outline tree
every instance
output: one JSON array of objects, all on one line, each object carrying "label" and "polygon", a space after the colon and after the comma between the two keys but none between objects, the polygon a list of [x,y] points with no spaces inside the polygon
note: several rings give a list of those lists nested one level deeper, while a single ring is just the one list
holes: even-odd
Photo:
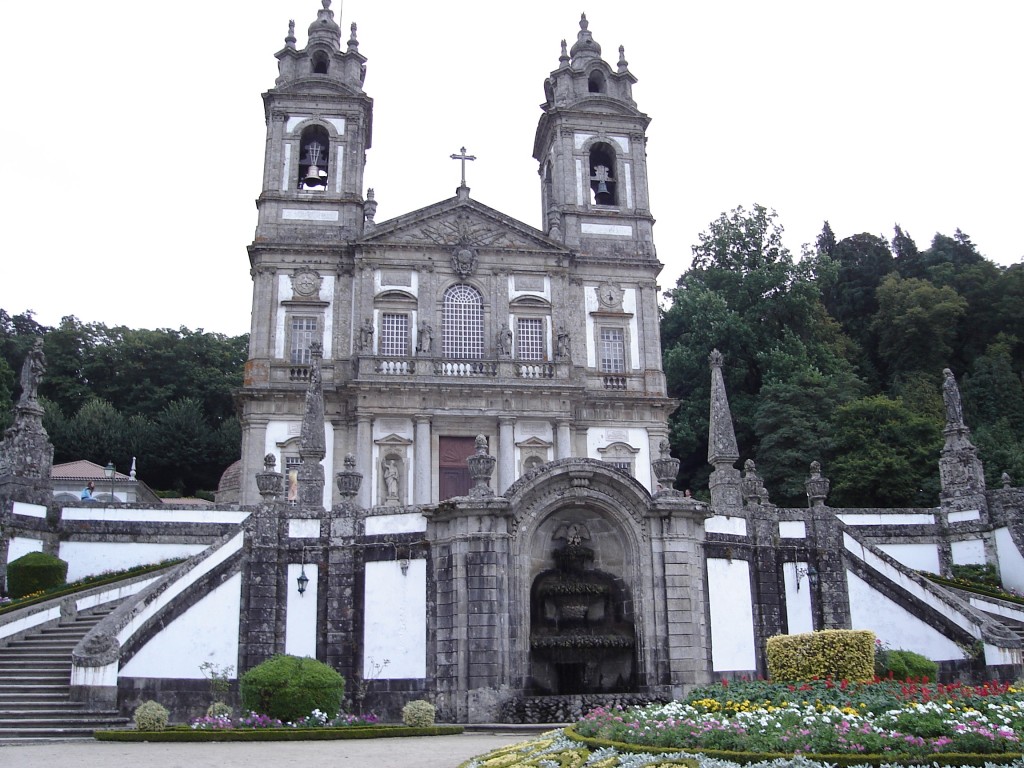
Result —
[{"label": "tree", "polygon": [[844,239],[834,246],[831,257],[837,266],[834,282],[824,292],[824,303],[832,317],[839,322],[843,330],[867,352],[873,353],[870,325],[872,316],[878,311],[877,289],[880,283],[894,269],[894,260],[887,241],[877,236],[865,232]]},{"label": "tree", "polygon": [[942,444],[940,423],[913,413],[899,401],[880,395],[873,395],[847,403],[838,409],[833,420],[833,460],[825,466],[832,481],[829,503],[834,506],[880,507],[933,506],[938,502],[937,461]]},{"label": "tree", "polygon": [[665,368],[670,395],[682,401],[670,422],[675,453],[681,460],[681,476],[695,484],[705,478],[710,382],[707,355],[715,347],[725,354],[725,375],[741,453],[748,456],[756,454],[757,437],[753,429],[758,395],[769,374],[781,381],[808,367],[827,375],[853,372],[845,356],[850,348],[821,302],[814,258],[796,261],[782,242],[782,229],[774,212],[756,204],[750,212],[741,207],[714,220],[693,249],[693,266],[679,280],[675,289],[668,294],[672,304],[663,312],[662,335]]},{"label": "tree", "polygon": [[939,288],[924,280],[913,278],[905,279],[894,273],[884,278],[877,291],[879,310],[875,314],[870,327],[877,340],[878,355],[888,379],[892,381],[901,374],[920,371],[940,371],[950,363],[958,324],[966,313],[966,301],[950,287]]}]

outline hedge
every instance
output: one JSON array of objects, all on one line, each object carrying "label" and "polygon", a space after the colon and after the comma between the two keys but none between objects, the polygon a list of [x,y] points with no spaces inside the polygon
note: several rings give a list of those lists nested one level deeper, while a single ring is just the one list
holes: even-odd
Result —
[{"label": "hedge", "polygon": [[874,679],[874,667],[875,635],[866,630],[825,630],[792,635],[778,635],[768,639],[766,645],[769,676],[773,681],[801,681],[832,678],[837,680],[864,681]]},{"label": "hedge", "polygon": [[159,731],[148,732],[135,730],[94,730],[94,738],[103,741],[130,742],[212,742],[305,741],[453,735],[461,734],[465,729],[461,726],[440,726],[417,728],[391,725],[387,726],[349,726],[338,728],[313,728],[309,729],[281,728],[206,730],[194,730],[186,726],[175,727]]}]

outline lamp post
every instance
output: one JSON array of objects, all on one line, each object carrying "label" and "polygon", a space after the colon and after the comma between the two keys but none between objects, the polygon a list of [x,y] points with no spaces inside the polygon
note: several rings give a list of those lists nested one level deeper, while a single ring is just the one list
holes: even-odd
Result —
[{"label": "lamp post", "polygon": [[108,463],[104,469],[104,473],[110,482],[111,486],[111,503],[117,502],[114,493],[114,480],[116,471],[112,461],[108,461]]}]

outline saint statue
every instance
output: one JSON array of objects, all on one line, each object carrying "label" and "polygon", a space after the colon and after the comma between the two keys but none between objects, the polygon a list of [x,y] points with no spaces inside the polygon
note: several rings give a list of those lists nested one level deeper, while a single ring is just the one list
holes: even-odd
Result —
[{"label": "saint statue", "polygon": [[45,370],[45,360],[43,352],[43,339],[36,339],[32,348],[28,353],[22,367],[20,378],[22,389],[20,402],[27,403],[35,403],[38,395],[38,387]]},{"label": "saint statue", "polygon": [[960,393],[957,383],[953,374],[949,367],[943,370],[944,380],[942,393],[945,406],[947,427],[956,427],[964,425],[962,405]]},{"label": "saint statue", "polygon": [[383,475],[386,491],[386,496],[388,500],[397,500],[399,496],[399,472],[397,462],[393,459],[383,461]]}]

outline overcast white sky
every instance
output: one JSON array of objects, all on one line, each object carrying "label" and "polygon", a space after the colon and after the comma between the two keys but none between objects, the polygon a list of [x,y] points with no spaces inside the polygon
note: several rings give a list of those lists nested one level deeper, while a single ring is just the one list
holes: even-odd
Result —
[{"label": "overcast white sky", "polygon": [[[574,41],[581,9],[611,65],[624,44],[638,106],[651,116],[648,150],[655,232],[665,289],[687,268],[697,235],[722,211],[756,202],[777,209],[791,250],[814,239],[826,218],[840,238],[863,231],[889,236],[898,221],[924,249],[936,232],[966,231],[984,255],[1005,265],[1022,259],[1024,7],[1018,1],[691,2],[521,0],[499,3],[479,1],[334,0],[342,28],[358,22],[360,51],[369,58],[365,89],[375,100],[373,138],[365,179],[377,191],[379,222],[454,195],[459,167],[448,156],[464,145],[479,158],[467,171],[473,198],[537,227],[540,190],[531,149],[546,75],[558,65],[559,40]],[[254,234],[265,134],[261,93],[272,86],[289,18],[295,18],[300,47],[320,0],[43,2],[39,0],[1,0],[7,66],[5,118],[0,122],[0,212],[3,224],[0,306],[13,313],[32,308],[44,324],[57,324],[63,315],[134,327],[199,327],[232,335],[248,331],[251,287],[246,249]]]}]

